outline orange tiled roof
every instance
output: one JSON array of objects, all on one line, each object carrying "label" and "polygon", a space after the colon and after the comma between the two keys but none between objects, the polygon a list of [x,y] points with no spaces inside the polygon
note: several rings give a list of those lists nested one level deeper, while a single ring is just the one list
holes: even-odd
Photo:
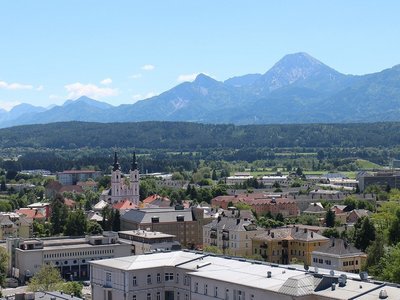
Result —
[{"label": "orange tiled roof", "polygon": [[20,208],[20,209],[15,211],[16,213],[25,215],[27,219],[44,219],[45,217],[40,211],[36,209],[24,208]]},{"label": "orange tiled roof", "polygon": [[137,205],[136,205],[132,202],[126,199],[126,200],[113,204],[113,208],[119,210],[123,210],[137,208]]}]

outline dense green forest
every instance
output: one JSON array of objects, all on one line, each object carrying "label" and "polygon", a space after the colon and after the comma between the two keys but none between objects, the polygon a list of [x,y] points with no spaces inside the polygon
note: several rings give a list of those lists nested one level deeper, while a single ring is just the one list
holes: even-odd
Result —
[{"label": "dense green forest", "polygon": [[85,147],[95,148],[130,147],[149,149],[172,149],[176,151],[195,151],[196,149],[225,148],[239,149],[252,147],[256,148],[265,147],[271,148],[296,147],[390,147],[400,145],[400,123],[389,122],[385,123],[339,124],[250,125],[239,126],[231,125],[215,125],[181,122],[101,123],[66,122],[41,125],[30,125],[13,127],[0,130],[0,147],[23,147],[75,149]]},{"label": "dense green forest", "polygon": [[[289,171],[298,167],[312,171],[355,171],[368,168],[368,165],[388,166],[393,158],[400,159],[400,123],[349,124],[273,125],[256,125],[246,126],[224,125],[208,125],[193,123],[159,122],[115,123],[106,124],[100,123],[68,122],[43,125],[20,126],[0,130],[0,168],[17,171],[25,169],[46,169],[54,172],[73,168],[77,169],[89,167],[107,172],[112,162],[113,151],[118,150],[122,167],[128,171],[132,152],[137,152],[141,173],[152,172],[195,171],[203,160],[209,163],[213,169],[234,171],[248,169],[259,171],[283,169]],[[231,168],[222,167],[223,162],[230,162]],[[365,166],[363,160],[370,162]]]}]

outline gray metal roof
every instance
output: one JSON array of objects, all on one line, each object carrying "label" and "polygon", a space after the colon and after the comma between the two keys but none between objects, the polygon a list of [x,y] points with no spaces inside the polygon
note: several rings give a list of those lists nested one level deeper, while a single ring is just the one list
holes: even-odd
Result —
[{"label": "gray metal roof", "polygon": [[127,211],[122,217],[121,215],[121,220],[124,220],[130,222],[141,224],[145,224],[152,223],[152,217],[159,217],[159,223],[177,222],[176,216],[184,216],[184,221],[194,221],[191,209],[180,210],[176,210],[173,208],[149,208],[147,209],[134,209]]}]

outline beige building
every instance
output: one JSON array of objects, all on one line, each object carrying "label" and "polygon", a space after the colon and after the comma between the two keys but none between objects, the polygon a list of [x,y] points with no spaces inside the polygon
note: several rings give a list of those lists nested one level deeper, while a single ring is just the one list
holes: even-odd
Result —
[{"label": "beige building", "polygon": [[25,217],[25,216],[14,213],[0,213],[0,240],[4,240],[9,237],[16,237],[27,238],[32,237],[33,231],[32,220]]},{"label": "beige building", "polygon": [[22,240],[17,238],[7,239],[7,248],[10,255],[10,271],[12,276],[17,278],[24,282],[36,273],[43,265],[47,264],[52,265],[59,269],[63,277],[67,279],[73,278],[76,279],[87,279],[89,275],[88,261],[132,255],[131,254],[131,245],[120,242],[116,232],[104,232],[104,235],[92,236],[88,236],[85,238],[71,238],[47,239],[43,240],[39,239],[32,239]]},{"label": "beige building", "polygon": [[311,265],[311,253],[317,248],[329,242],[329,239],[307,228],[300,228],[296,226],[292,227],[278,228],[268,230],[262,234],[255,236],[252,240],[252,244],[253,254],[260,254],[266,261],[281,264],[288,264],[293,262],[302,263],[307,265]]},{"label": "beige building", "polygon": [[90,263],[90,278],[92,290],[92,299],[101,300],[207,300],[215,299],[236,300],[317,300],[372,299],[380,299],[397,300],[399,296],[399,288],[393,285],[362,281],[358,274],[345,273],[331,275],[329,270],[319,270],[318,274],[291,267],[273,266],[252,260],[238,259],[230,257],[219,257],[193,252],[178,251],[169,253],[157,253],[96,261]]},{"label": "beige building", "polygon": [[204,218],[204,210],[200,208],[181,209],[181,207],[169,207],[167,208],[157,208],[135,209],[130,210],[121,216],[121,230],[139,230],[137,229],[152,231],[156,231],[176,236],[177,241],[179,241],[183,247],[193,248],[194,247],[201,247],[203,243],[203,226],[213,220],[209,218]]},{"label": "beige building", "polygon": [[208,246],[216,246],[225,254],[237,256],[248,256],[252,255],[252,238],[256,235],[265,231],[264,229],[257,227],[255,223],[247,219],[230,217],[220,216],[210,223],[203,226],[203,249]]},{"label": "beige building", "polygon": [[329,269],[342,271],[354,273],[359,273],[362,265],[366,262],[367,254],[356,248],[350,244],[346,241],[339,239],[332,238],[330,242],[318,248],[312,252],[312,266]]}]

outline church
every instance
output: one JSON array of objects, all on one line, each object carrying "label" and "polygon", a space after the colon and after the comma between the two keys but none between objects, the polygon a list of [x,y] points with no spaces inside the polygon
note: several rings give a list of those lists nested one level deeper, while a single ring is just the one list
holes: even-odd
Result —
[{"label": "church", "polygon": [[101,199],[111,204],[112,204],[126,200],[133,202],[133,204],[138,205],[139,203],[139,172],[136,160],[135,152],[132,157],[132,161],[129,173],[129,177],[125,177],[121,171],[120,165],[118,161],[117,151],[114,154],[114,160],[113,167],[111,175],[111,188],[108,190],[102,192]]}]

